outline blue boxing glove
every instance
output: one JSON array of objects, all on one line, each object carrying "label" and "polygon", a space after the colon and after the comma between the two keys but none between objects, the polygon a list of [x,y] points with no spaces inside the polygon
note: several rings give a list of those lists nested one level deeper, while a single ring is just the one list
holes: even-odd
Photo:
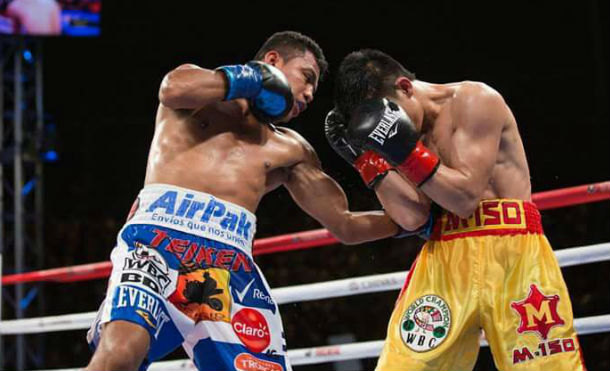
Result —
[{"label": "blue boxing glove", "polygon": [[292,108],[294,101],[290,85],[284,74],[280,70],[275,67],[265,63],[257,61],[252,61],[244,65],[230,65],[217,68],[225,74],[227,83],[227,89],[225,100],[231,100],[241,98],[247,99],[249,104],[250,110],[257,119],[263,123],[267,123],[276,121],[288,114]]}]

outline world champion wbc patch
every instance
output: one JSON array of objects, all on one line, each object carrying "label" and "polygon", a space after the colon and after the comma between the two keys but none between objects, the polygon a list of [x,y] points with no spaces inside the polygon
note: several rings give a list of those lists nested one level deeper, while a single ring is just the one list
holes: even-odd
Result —
[{"label": "world champion wbc patch", "polygon": [[400,322],[400,335],[405,345],[410,349],[416,352],[426,352],[435,349],[446,339],[451,327],[451,312],[448,304],[440,297],[436,295],[426,295],[417,299],[409,305]]}]

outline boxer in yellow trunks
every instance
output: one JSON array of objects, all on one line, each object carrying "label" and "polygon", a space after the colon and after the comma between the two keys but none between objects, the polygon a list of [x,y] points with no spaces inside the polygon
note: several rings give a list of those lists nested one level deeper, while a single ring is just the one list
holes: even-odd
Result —
[{"label": "boxer in yellow trunks", "polygon": [[359,171],[366,184],[373,189],[386,210],[404,229],[413,231],[429,239],[413,265],[398,299],[389,324],[386,341],[377,366],[378,371],[419,370],[471,370],[476,362],[483,328],[497,367],[501,370],[585,370],[574,326],[570,298],[552,249],[543,233],[539,212],[532,203],[529,171],[523,146],[515,119],[500,94],[485,84],[474,82],[434,84],[419,80],[398,62],[383,52],[368,49],[351,53],[341,63],[335,86],[335,109],[330,112],[325,123],[326,135],[333,148]]}]

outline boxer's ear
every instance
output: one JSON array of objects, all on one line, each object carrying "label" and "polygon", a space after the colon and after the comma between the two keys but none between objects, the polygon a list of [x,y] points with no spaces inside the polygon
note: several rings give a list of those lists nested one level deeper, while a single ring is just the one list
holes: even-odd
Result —
[{"label": "boxer's ear", "polygon": [[271,50],[266,53],[263,58],[262,62],[263,62],[276,67],[281,67],[281,64],[283,64],[283,59],[279,53],[280,52],[274,51],[276,50]]},{"label": "boxer's ear", "polygon": [[410,98],[413,94],[413,86],[411,80],[404,76],[398,76],[395,81],[395,85],[396,89],[403,92],[406,96]]}]

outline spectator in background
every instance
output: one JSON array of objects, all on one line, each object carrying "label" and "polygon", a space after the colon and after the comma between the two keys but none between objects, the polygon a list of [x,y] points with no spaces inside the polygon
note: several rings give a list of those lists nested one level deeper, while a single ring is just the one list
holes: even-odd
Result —
[{"label": "spectator in background", "polygon": [[61,7],[53,0],[13,0],[7,7],[6,14],[13,22],[14,34],[43,35],[57,35],[61,34]]}]

